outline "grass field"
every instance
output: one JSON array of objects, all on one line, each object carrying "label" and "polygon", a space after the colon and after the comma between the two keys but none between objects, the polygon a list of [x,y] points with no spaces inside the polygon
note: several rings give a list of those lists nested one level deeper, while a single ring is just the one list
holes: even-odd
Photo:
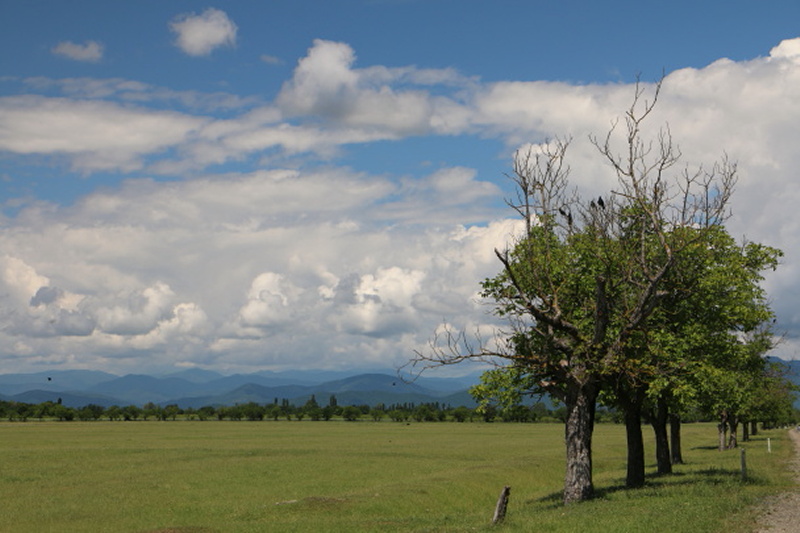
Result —
[{"label": "grass field", "polygon": [[[716,452],[716,434],[713,425],[685,425],[684,454],[687,464],[677,467],[674,476],[649,477],[647,487],[632,491],[622,489],[625,465],[624,426],[598,424],[595,434],[595,483],[600,496],[592,502],[564,507],[560,503],[564,464],[563,427],[558,424],[527,424],[354,422],[153,422],[48,422],[0,423],[0,532],[240,532],[463,531],[632,532],[743,532],[752,529],[752,505],[770,493],[787,488],[790,482],[785,466],[792,452],[786,431],[763,432],[747,445],[748,481],[740,480],[740,451]],[[507,520],[499,529],[488,526],[502,486],[512,486]],[[766,438],[771,438],[772,453],[767,452]]]}]

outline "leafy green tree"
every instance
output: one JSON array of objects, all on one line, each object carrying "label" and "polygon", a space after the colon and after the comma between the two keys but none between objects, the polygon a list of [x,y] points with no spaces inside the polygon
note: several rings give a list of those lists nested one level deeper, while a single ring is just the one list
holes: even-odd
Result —
[{"label": "leafy green tree", "polygon": [[240,406],[241,412],[243,417],[250,421],[258,421],[263,420],[266,412],[264,407],[259,404],[255,402],[249,402]]},{"label": "leafy green tree", "polygon": [[103,416],[105,409],[101,406],[94,404],[88,404],[77,411],[78,418],[82,421],[97,420]]},{"label": "leafy green tree", "polygon": [[[666,295],[629,344],[629,355],[613,385],[613,402],[624,414],[628,436],[628,468],[626,482],[630,488],[644,484],[644,458],[641,425],[642,410],[647,406],[649,418],[655,434],[657,468],[659,474],[671,473],[673,463],[682,461],[680,450],[680,412],[702,394],[702,384],[696,380],[701,365],[727,363],[741,347],[743,335],[754,331],[772,318],[765,293],[760,286],[763,270],[776,267],[780,251],[755,243],[737,244],[720,223],[704,228],[700,237],[677,259],[672,270],[665,278],[662,286]],[[681,228],[688,235],[698,234],[697,228]]]},{"label": "leafy green tree", "polygon": [[408,419],[408,415],[407,411],[400,409],[393,409],[388,413],[391,420],[395,422],[404,422]]},{"label": "leafy green tree", "polygon": [[129,421],[136,421],[142,414],[142,409],[135,405],[128,405],[122,409],[122,416],[124,420]]},{"label": "leafy green tree", "polygon": [[215,416],[216,412],[215,408],[212,406],[204,406],[199,408],[196,413],[198,417],[201,421],[204,421]]},{"label": "leafy green tree", "polygon": [[358,407],[354,406],[345,406],[342,412],[342,417],[347,421],[356,421],[361,417],[362,413]]},{"label": "leafy green tree", "polygon": [[116,405],[112,405],[106,409],[105,414],[108,417],[109,421],[116,421],[122,419],[122,411],[120,407]]},{"label": "leafy green tree", "polygon": [[[53,406],[52,415],[60,421],[72,421],[76,414],[74,409],[68,407],[61,404],[57,404]],[[21,420],[25,420],[24,416]]]},{"label": "leafy green tree", "polygon": [[753,398],[752,410],[750,414],[750,420],[754,428],[757,421],[761,421],[766,428],[772,428],[794,424],[797,420],[795,411],[793,406],[796,399],[797,387],[786,378],[784,369],[778,363],[768,363],[763,375],[757,386],[759,390]]},{"label": "leafy green tree", "polygon": [[571,185],[565,158],[569,142],[558,140],[516,155],[513,176],[517,190],[517,199],[507,202],[522,218],[522,235],[506,250],[495,251],[503,271],[483,283],[483,295],[495,302],[495,313],[506,320],[510,330],[506,338],[473,346],[463,333],[446,331],[443,338],[433,339],[433,354],[418,354],[417,363],[450,364],[477,357],[507,361],[505,382],[500,386],[525,391],[544,391],[560,401],[565,409],[566,472],[564,488],[564,503],[586,500],[593,495],[592,466],[592,439],[597,398],[610,381],[629,371],[634,379],[640,368],[635,360],[643,345],[641,329],[671,291],[665,282],[682,258],[704,237],[707,230],[723,222],[735,178],[735,166],[724,161],[709,172],[677,172],[675,177],[667,176],[681,157],[667,130],[663,128],[654,142],[642,138],[642,122],[651,114],[661,86],[657,84],[652,101],[645,101],[643,87],[637,84],[634,100],[624,117],[621,157],[616,150],[616,127],[603,139],[593,139],[601,155],[617,174],[617,186],[610,195],[582,199]]},{"label": "leafy green tree", "polygon": [[308,401],[304,405],[303,409],[307,411],[312,409],[316,409],[320,408],[320,407],[315,397],[316,396],[312,394]]},{"label": "leafy green tree", "polygon": [[467,420],[472,418],[472,410],[464,406],[459,406],[451,411],[451,415],[454,421],[462,423]]}]

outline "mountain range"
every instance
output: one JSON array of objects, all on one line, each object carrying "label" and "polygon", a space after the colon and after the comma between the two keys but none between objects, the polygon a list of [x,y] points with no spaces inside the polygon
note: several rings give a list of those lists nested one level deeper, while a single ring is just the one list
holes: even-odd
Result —
[{"label": "mountain range", "polygon": [[[260,372],[248,374],[224,375],[203,369],[188,369],[183,371],[161,376],[134,374],[120,376],[100,371],[70,370],[20,374],[0,374],[0,400],[33,403],[58,400],[70,407],[82,407],[89,404],[108,406],[143,405],[149,402],[161,405],[176,404],[182,408],[232,405],[250,402],[265,404],[286,400],[295,405],[303,405],[313,394],[320,405],[326,405],[334,395],[339,405],[355,405],[439,403],[445,405],[474,407],[476,403],[467,390],[479,382],[479,373],[457,378],[443,378],[421,377],[411,382],[400,379],[393,370],[387,370],[356,374],[351,372],[314,371]],[[785,361],[773,357],[767,358],[784,364],[787,378],[800,388],[800,361]],[[800,399],[794,404],[800,408]]]},{"label": "mountain range", "polygon": [[190,369],[163,376],[132,374],[121,376],[98,371],[78,370],[57,371],[21,374],[0,374],[0,400],[37,404],[47,401],[59,401],[69,407],[82,407],[89,404],[108,406],[143,405],[149,402],[161,405],[176,404],[181,408],[232,405],[250,402],[265,404],[286,400],[295,405],[303,405],[313,394],[321,405],[326,405],[333,395],[339,405],[431,403],[473,407],[475,402],[468,392],[469,387],[479,382],[479,374],[458,378],[437,378],[421,377],[411,382],[402,380],[392,371],[355,374],[343,372],[307,371],[273,372],[266,371],[249,374],[224,375],[202,369]]}]

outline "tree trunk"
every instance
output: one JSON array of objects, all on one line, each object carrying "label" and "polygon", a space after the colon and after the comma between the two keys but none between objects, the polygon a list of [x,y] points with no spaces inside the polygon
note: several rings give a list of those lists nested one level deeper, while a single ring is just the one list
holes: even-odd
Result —
[{"label": "tree trunk", "polygon": [[743,420],[742,424],[742,428],[743,432],[742,439],[743,442],[748,442],[750,439],[749,430],[750,426],[749,422]]},{"label": "tree trunk", "polygon": [[724,451],[727,446],[727,430],[728,426],[727,421],[727,413],[723,411],[720,415],[720,420],[718,424],[718,451]]},{"label": "tree trunk", "polygon": [[670,414],[669,418],[670,424],[670,441],[671,461],[673,465],[678,464],[683,464],[681,442],[681,420],[680,415],[674,414]]},{"label": "tree trunk", "polygon": [[642,405],[644,398],[644,392],[638,389],[626,395],[618,392],[619,399],[618,404],[623,411],[626,428],[627,444],[627,462],[626,487],[631,488],[643,487],[645,480],[645,457],[641,421]]},{"label": "tree trunk", "polygon": [[728,423],[730,427],[730,437],[728,443],[728,449],[734,449],[738,446],[737,437],[738,428],[739,420],[737,416],[732,416],[728,418]]},{"label": "tree trunk", "polygon": [[758,425],[757,421],[751,421],[750,424],[750,434],[755,437],[758,433]]},{"label": "tree trunk", "polygon": [[672,465],[669,447],[669,439],[667,427],[668,419],[668,412],[666,400],[662,397],[659,397],[656,402],[651,423],[654,430],[655,436],[657,471],[660,475],[672,473]]},{"label": "tree trunk", "polygon": [[567,417],[565,427],[566,455],[566,469],[564,493],[564,503],[567,504],[586,500],[591,498],[594,492],[592,478],[592,451],[591,447],[597,391],[595,383],[570,383],[564,399],[567,410]]}]

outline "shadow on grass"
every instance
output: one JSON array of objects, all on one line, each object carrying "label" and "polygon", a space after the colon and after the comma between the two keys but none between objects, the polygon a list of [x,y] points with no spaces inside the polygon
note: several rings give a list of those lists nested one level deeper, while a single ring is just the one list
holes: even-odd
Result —
[{"label": "shadow on grass", "polygon": [[[670,474],[652,474],[647,477],[642,487],[630,488],[621,480],[617,483],[607,486],[595,488],[593,500],[600,500],[609,498],[616,493],[627,492],[645,497],[659,497],[662,490],[674,487],[704,485],[708,486],[727,485],[735,483],[761,486],[769,484],[766,480],[756,475],[748,475],[743,481],[740,469],[707,468],[688,472],[674,472]],[[525,502],[529,504],[538,503],[546,504],[546,508],[557,508],[563,506],[563,494],[560,490],[537,499],[531,499]]]}]

